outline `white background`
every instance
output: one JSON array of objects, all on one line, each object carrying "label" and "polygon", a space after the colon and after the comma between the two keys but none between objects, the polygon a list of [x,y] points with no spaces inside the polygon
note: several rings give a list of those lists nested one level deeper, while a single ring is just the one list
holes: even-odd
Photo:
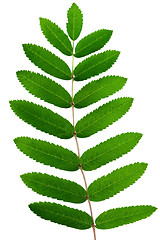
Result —
[{"label": "white background", "polygon": [[[143,137],[138,145],[130,153],[115,161],[95,171],[86,173],[88,185],[95,179],[115,169],[137,161],[149,163],[146,173],[140,180],[129,188],[106,201],[96,203],[92,203],[94,216],[95,218],[102,212],[109,209],[123,206],[147,204],[160,208],[160,190],[159,186],[160,180],[160,159],[159,155],[160,143],[159,139],[160,131],[160,106],[159,85],[160,77],[160,63],[159,59],[160,51],[160,38],[159,25],[160,21],[159,6],[159,0],[137,0],[132,1],[124,0],[100,0],[96,1],[86,0],[81,1],[75,0],[82,10],[84,15],[84,26],[80,38],[98,29],[105,28],[113,30],[113,35],[103,50],[112,49],[121,51],[118,62],[106,73],[128,77],[127,85],[119,92],[110,97],[82,110],[76,110],[76,121],[87,113],[108,101],[117,97],[128,96],[135,98],[132,108],[123,118],[108,128],[88,138],[79,140],[81,154],[89,148],[107,139],[123,132],[132,131],[143,133]],[[93,239],[92,229],[83,231],[69,228],[40,219],[29,210],[28,204],[35,201],[48,201],[48,199],[33,192],[24,185],[19,176],[24,173],[33,171],[44,172],[75,181],[84,185],[80,172],[66,172],[42,165],[30,159],[17,150],[13,142],[14,137],[27,136],[41,139],[62,145],[76,152],[75,139],[63,140],[38,131],[17,118],[9,107],[9,100],[18,99],[25,99],[45,106],[60,114],[72,122],[71,109],[67,110],[52,106],[34,97],[23,88],[16,78],[16,71],[25,69],[41,73],[42,71],[33,65],[25,56],[22,49],[22,43],[33,43],[43,46],[52,51],[67,62],[71,67],[71,57],[65,57],[47,42],[40,30],[39,23],[39,17],[46,17],[55,22],[66,32],[66,12],[73,2],[69,0],[47,0],[43,1],[33,0],[24,1],[14,0],[1,3],[0,13],[1,35],[0,41],[1,71],[0,100],[1,106],[0,130],[1,152],[1,177],[1,206],[0,216],[2,221],[0,234],[1,239],[6,240],[14,239],[19,240],[37,239],[41,240],[66,239]],[[125,226],[109,230],[97,230],[97,239],[121,239],[125,240],[142,239],[159,239],[160,235],[159,225],[160,221],[160,210],[157,210],[150,218]],[[64,204],[89,212],[88,205],[86,201],[83,205]],[[54,79],[65,87],[71,92],[71,82]],[[75,83],[75,92],[87,82],[88,80],[81,83]]]}]

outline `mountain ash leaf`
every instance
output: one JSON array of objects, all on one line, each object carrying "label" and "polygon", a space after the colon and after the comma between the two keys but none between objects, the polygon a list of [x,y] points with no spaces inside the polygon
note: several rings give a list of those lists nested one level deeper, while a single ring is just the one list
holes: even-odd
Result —
[{"label": "mountain ash leaf", "polygon": [[142,205],[138,206],[134,206],[119,208],[109,210],[105,212],[104,212],[98,216],[95,222],[96,224],[96,228],[101,229],[109,229],[132,223],[146,218],[152,215],[157,209],[158,208],[148,205]]},{"label": "mountain ash leaf", "polygon": [[107,140],[107,141],[101,143],[83,153],[83,154],[80,159],[80,163],[81,163],[84,170],[89,171],[94,170],[108,163],[121,157],[131,151],[138,143],[142,136],[142,134],[140,133],[129,132],[127,133],[123,133]]},{"label": "mountain ash leaf", "polygon": [[110,68],[112,67],[112,66],[116,61],[120,53],[121,52],[113,50],[110,50],[94,55],[84,60],[77,65],[74,71],[75,79],[77,81],[82,81],[100,74],[101,73],[106,71]]},{"label": "mountain ash leaf", "polygon": [[67,202],[76,203],[82,203],[86,201],[86,192],[84,188],[76,183],[68,180],[45,174],[33,172],[21,175],[22,182],[23,181],[26,185],[26,186],[30,188],[35,192],[44,196],[50,197],[55,199],[62,200]]},{"label": "mountain ash leaf", "polygon": [[39,105],[23,100],[12,100],[14,101],[10,101],[10,104],[11,108],[16,115],[25,122],[31,125],[37,129],[50,134],[51,135],[56,136],[63,139],[67,139],[72,137],[73,135],[73,127],[69,121],[65,119],[61,116],[56,113],[52,112],[51,110]]},{"label": "mountain ash leaf", "polygon": [[27,90],[36,97],[40,98],[40,99],[59,107],[66,108],[72,107],[71,106],[71,97],[69,93],[60,85],[51,79],[37,73],[32,72],[28,71],[18,71],[17,74],[18,79],[24,87]]},{"label": "mountain ash leaf", "polygon": [[68,11],[67,15],[68,19],[67,26],[67,30],[68,34],[73,41],[77,39],[79,36],[81,32],[83,23],[83,16],[81,11],[78,6],[74,3],[73,3],[71,7]]},{"label": "mountain ash leaf", "polygon": [[23,44],[23,48],[26,55],[32,63],[33,63],[37,66],[42,70],[47,73],[57,78],[63,79],[66,80],[70,80],[71,78],[71,71],[66,63],[61,59],[54,54],[42,47],[36,45],[30,44]]},{"label": "mountain ash leaf", "polygon": [[145,171],[147,167],[147,163],[142,163],[136,162],[138,163],[131,164],[120,168],[112,172],[106,176],[103,176],[95,181],[89,185],[88,190],[89,199],[96,202],[98,201],[102,201],[106,199],[108,199],[133,184],[142,176]]},{"label": "mountain ash leaf", "polygon": [[40,18],[40,23],[41,29],[43,33],[46,38],[53,46],[59,50],[64,54],[68,56],[71,56],[73,52],[73,48],[70,41],[68,37],[61,28],[59,28],[56,24],[45,18]]},{"label": "mountain ash leaf", "polygon": [[54,222],[60,224],[65,225],[72,228],[81,229],[87,229],[91,228],[93,222],[91,216],[85,212],[81,211],[77,209],[70,208],[59,204],[47,202],[39,202],[37,203],[33,203],[29,205],[30,210],[38,216],[46,220],[51,220],[49,221]]},{"label": "mountain ash leaf", "polygon": [[48,165],[55,168],[68,171],[75,171],[79,169],[78,164],[79,166],[79,159],[77,155],[71,151],[60,146],[55,144],[40,140],[34,139],[27,137],[19,137],[14,139],[14,141],[18,149],[26,155],[35,160],[38,162],[45,164],[43,165]]},{"label": "mountain ash leaf", "polygon": [[89,106],[89,105],[94,103],[97,102],[103,98],[105,98],[113,94],[123,88],[127,80],[126,78],[117,76],[107,76],[97,80],[93,81],[87,84],[75,94],[74,99],[74,106],[77,108],[81,108]]},{"label": "mountain ash leaf", "polygon": [[101,49],[109,40],[111,38],[112,32],[111,30],[101,29],[99,30],[94,32],[86,36],[82,39],[80,40],[76,46],[75,51],[75,57],[79,58],[82,57],[86,56],[92,53]]},{"label": "mountain ash leaf", "polygon": [[88,114],[77,122],[75,129],[78,137],[83,138],[88,137],[104,129],[115,122],[123,116],[130,108],[132,104],[133,100],[133,98],[125,97],[123,98],[119,98],[109,102],[99,107],[99,108]]}]

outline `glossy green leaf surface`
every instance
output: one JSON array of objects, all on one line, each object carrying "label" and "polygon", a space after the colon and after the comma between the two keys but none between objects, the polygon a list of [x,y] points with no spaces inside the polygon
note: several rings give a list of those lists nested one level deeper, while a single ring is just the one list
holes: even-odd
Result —
[{"label": "glossy green leaf surface", "polygon": [[109,50],[95,55],[94,55],[84,60],[76,66],[75,71],[74,69],[75,80],[78,81],[82,81],[100,74],[101,73],[106,71],[110,68],[112,67],[112,66],[116,61],[120,53],[119,51]]},{"label": "glossy green leaf surface", "polygon": [[92,224],[92,218],[85,212],[75,209],[60,205],[60,204],[45,202],[40,202],[38,203],[33,203],[29,205],[30,210],[36,214],[38,216],[46,220],[51,220],[49,221],[54,222],[60,224],[65,225],[72,228],[81,229],[87,229],[91,228]]},{"label": "glossy green leaf surface", "polygon": [[73,128],[71,123],[67,120],[63,118],[63,117],[40,105],[35,104],[24,100],[25,101],[19,100],[12,100],[14,101],[10,101],[10,104],[11,108],[16,115],[25,122],[31,125],[37,129],[63,139],[67,139],[72,137],[73,135]]},{"label": "glossy green leaf surface", "polygon": [[101,49],[109,40],[111,38],[112,32],[111,30],[101,29],[99,30],[94,32],[86,36],[77,43],[75,50],[75,57],[79,58],[82,57],[86,56],[92,53]]},{"label": "glossy green leaf surface", "polygon": [[116,170],[105,176],[103,176],[95,181],[89,185],[88,190],[89,199],[96,202],[98,201],[102,201],[106,199],[108,199],[126,188],[130,187],[130,185],[134,184],[144,173],[147,167],[147,163],[140,163],[136,162],[138,163],[131,164],[120,168]]},{"label": "glossy green leaf surface", "polygon": [[80,120],[77,123],[75,128],[77,133],[77,136],[81,138],[89,137],[90,136],[104,129],[122,117],[130,108],[132,104],[133,100],[133,98],[123,97],[125,98],[119,98],[114,100],[99,107],[99,108],[88,114]]},{"label": "glossy green leaf surface", "polygon": [[71,97],[69,93],[60,85],[51,79],[37,73],[32,72],[28,71],[18,71],[17,74],[18,79],[26,90],[28,91],[36,97],[40,98],[40,99],[59,107],[66,108],[72,107],[71,106]]},{"label": "glossy green leaf surface", "polygon": [[18,149],[26,155],[40,163],[54,167],[58,169],[69,171],[75,171],[79,169],[78,164],[79,166],[79,159],[77,155],[71,151],[60,146],[55,144],[40,140],[34,139],[27,137],[19,137],[14,139],[14,141]]},{"label": "glossy green leaf surface", "polygon": [[108,163],[121,157],[131,151],[138,143],[142,136],[142,134],[141,133],[127,132],[129,133],[124,133],[116,136],[107,140],[107,141],[101,143],[83,153],[83,154],[80,159],[80,161],[84,170],[89,171],[94,170]]},{"label": "glossy green leaf surface", "polygon": [[81,32],[83,23],[83,16],[81,11],[78,6],[77,6],[74,2],[68,11],[67,14],[68,19],[67,26],[67,30],[68,34],[72,40],[76,40],[79,36]]},{"label": "glossy green leaf surface", "polygon": [[53,46],[59,50],[64,54],[68,56],[71,56],[73,52],[73,48],[70,41],[68,37],[61,28],[59,28],[56,24],[45,18],[40,18],[40,23],[41,29],[43,33],[46,38]]},{"label": "glossy green leaf surface", "polygon": [[73,203],[82,203],[86,201],[86,192],[83,187],[74,182],[64,179],[56,177],[51,175],[33,172],[21,175],[22,182],[23,181],[26,185],[26,186],[30,188],[37,193],[42,195],[45,196],[60,200]]},{"label": "glossy green leaf surface", "polygon": [[89,106],[89,105],[94,103],[113,94],[123,88],[127,80],[126,78],[117,76],[107,76],[97,80],[93,81],[87,84],[75,94],[74,99],[74,104],[76,108],[81,108]]},{"label": "glossy green leaf surface", "polygon": [[109,210],[99,215],[95,222],[96,224],[96,228],[103,229],[109,229],[121,226],[125,224],[129,224],[146,218],[150,216],[155,212],[157,208],[154,207],[149,205],[142,205],[140,206],[134,206],[119,208]]},{"label": "glossy green leaf surface", "polygon": [[57,78],[63,79],[66,80],[70,80],[71,78],[71,71],[67,64],[61,59],[54,54],[42,47],[36,45],[30,44],[23,44],[23,48],[26,55],[32,63],[33,63],[42,70],[47,73]]}]

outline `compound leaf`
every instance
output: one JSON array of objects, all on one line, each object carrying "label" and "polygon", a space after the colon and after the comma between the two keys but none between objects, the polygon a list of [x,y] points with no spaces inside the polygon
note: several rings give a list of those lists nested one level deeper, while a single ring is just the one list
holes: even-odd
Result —
[{"label": "compound leaf", "polygon": [[88,114],[77,122],[75,129],[78,137],[83,138],[88,137],[96,133],[97,132],[102,130],[112,124],[123,116],[130,108],[132,104],[133,100],[133,98],[125,97],[123,98],[119,98],[109,102],[99,107],[99,108]]},{"label": "compound leaf", "polygon": [[71,56],[73,52],[73,48],[70,41],[68,37],[61,28],[59,28],[56,24],[45,18],[40,18],[40,23],[41,29],[43,33],[46,38],[53,46],[59,50],[64,54],[68,56]]},{"label": "compound leaf", "polygon": [[74,69],[75,80],[78,81],[82,81],[100,74],[101,73],[106,71],[110,68],[112,67],[112,66],[116,61],[120,53],[119,51],[111,50],[113,51],[110,50],[94,55],[84,60],[76,66],[75,71]]},{"label": "compound leaf", "polygon": [[101,229],[109,229],[121,226],[127,224],[133,223],[140,220],[144,219],[152,215],[157,209],[158,208],[148,205],[141,205],[139,206],[134,206],[119,208],[109,210],[105,212],[104,212],[98,216],[95,222],[96,224],[96,228]]},{"label": "compound leaf", "polygon": [[40,140],[34,139],[27,137],[19,137],[14,139],[14,141],[18,149],[26,155],[35,160],[38,162],[45,164],[43,165],[48,165],[55,168],[68,171],[75,171],[79,169],[78,164],[79,166],[79,159],[77,155],[71,151],[55,144]]},{"label": "compound leaf", "polygon": [[124,155],[131,151],[138,143],[142,136],[142,135],[143,134],[139,133],[129,132],[131,133],[124,133],[116,136],[107,140],[108,141],[103,142],[96,146],[84,152],[80,159],[80,163],[81,163],[84,170],[89,171],[94,170]]},{"label": "compound leaf", "polygon": [[68,180],[45,174],[33,172],[21,175],[22,182],[23,181],[26,185],[26,186],[30,188],[35,192],[44,196],[50,197],[55,199],[62,200],[67,202],[76,203],[82,203],[86,201],[86,192],[84,188],[76,183]]},{"label": "compound leaf", "polygon": [[88,190],[89,199],[96,202],[98,201],[102,201],[106,199],[108,199],[133,184],[142,176],[145,171],[147,167],[147,163],[140,163],[136,162],[138,163],[131,164],[116,170],[106,176],[104,176],[96,180],[92,183],[89,185]]},{"label": "compound leaf", "polygon": [[34,72],[26,71],[18,71],[17,74],[18,79],[24,87],[27,90],[36,97],[40,98],[40,99],[59,107],[66,108],[72,107],[71,106],[71,97],[69,93],[60,85],[54,81],[47,77]]},{"label": "compound leaf", "polygon": [[68,11],[67,15],[68,19],[67,26],[67,30],[68,34],[73,41],[77,39],[79,36],[81,32],[83,23],[83,16],[81,11],[78,6],[74,3],[73,3],[71,7]]},{"label": "compound leaf", "polygon": [[24,100],[25,101],[19,100],[12,100],[14,101],[10,101],[10,104],[11,108],[16,115],[25,122],[31,125],[37,129],[63,139],[67,139],[72,137],[73,135],[73,127],[69,121],[65,119],[61,116],[56,113],[52,112],[51,110],[44,107]]},{"label": "compound leaf", "polygon": [[81,108],[89,106],[89,105],[94,103],[113,94],[123,88],[127,80],[126,78],[117,76],[107,76],[97,80],[93,81],[84,86],[84,87],[75,94],[74,99],[74,104],[76,108]]},{"label": "compound leaf", "polygon": [[82,39],[80,40],[76,46],[75,51],[75,57],[79,58],[82,57],[86,56],[96,51],[101,49],[109,40],[111,38],[112,32],[111,30],[101,29],[99,30],[94,32],[86,36]]},{"label": "compound leaf", "polygon": [[41,202],[37,203],[33,203],[29,205],[30,210],[36,214],[38,216],[46,220],[51,220],[49,221],[57,223],[59,224],[66,225],[66,226],[78,229],[87,229],[91,228],[93,222],[91,216],[85,212],[81,211],[77,209],[70,208],[59,204],[47,202]]},{"label": "compound leaf", "polygon": [[23,44],[23,48],[26,55],[32,63],[33,63],[41,69],[47,73],[55,77],[66,80],[70,80],[71,78],[71,71],[67,64],[61,59],[54,54],[42,47],[36,45],[30,44]]}]

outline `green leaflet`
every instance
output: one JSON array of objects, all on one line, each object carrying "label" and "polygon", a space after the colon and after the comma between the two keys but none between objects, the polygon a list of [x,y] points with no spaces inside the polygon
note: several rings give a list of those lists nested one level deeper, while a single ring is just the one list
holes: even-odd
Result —
[{"label": "green leaflet", "polygon": [[25,88],[27,90],[36,97],[40,98],[40,99],[59,107],[66,108],[72,107],[71,106],[71,97],[69,93],[60,85],[51,79],[37,73],[32,72],[28,71],[18,71],[17,74],[18,79]]},{"label": "green leaflet", "polygon": [[83,16],[81,11],[78,6],[74,3],[73,3],[71,7],[68,11],[67,15],[68,19],[67,26],[67,30],[68,34],[73,41],[77,39],[79,36],[81,32],[83,23]]},{"label": "green leaflet", "polygon": [[143,135],[140,133],[128,132],[130,133],[124,133],[116,136],[107,140],[108,141],[103,142],[96,146],[84,152],[80,159],[80,163],[81,163],[84,170],[89,171],[94,170],[124,155],[131,151],[137,144]]},{"label": "green leaflet", "polygon": [[68,56],[71,56],[73,52],[73,48],[70,41],[68,37],[61,28],[60,28],[54,23],[49,20],[44,18],[40,18],[40,23],[41,29],[43,33],[46,38],[53,46],[59,50],[64,54]]},{"label": "green leaflet", "polygon": [[138,163],[131,164],[116,170],[106,176],[104,176],[96,180],[92,183],[89,185],[88,190],[89,199],[96,202],[98,201],[102,201],[106,199],[108,199],[133,184],[142,176],[146,169],[148,164],[146,163],[140,163],[136,162]]},{"label": "green leaflet", "polygon": [[98,216],[95,222],[96,224],[96,228],[103,229],[109,229],[121,226],[125,224],[127,224],[135,222],[146,218],[152,215],[157,209],[158,208],[148,205],[142,205],[140,206],[134,206],[119,208],[109,210],[105,212],[104,212]]},{"label": "green leaflet", "polygon": [[94,103],[97,102],[103,98],[105,98],[113,94],[123,88],[127,80],[126,78],[117,76],[107,76],[97,80],[93,81],[87,84],[75,94],[74,99],[74,104],[76,108],[81,108],[89,106],[89,105]]},{"label": "green leaflet", "polygon": [[26,186],[30,188],[37,193],[42,195],[45,196],[64,201],[74,203],[82,203],[86,201],[86,192],[84,188],[76,183],[71,181],[60,178],[46,174],[31,172],[33,173],[29,173],[21,175],[22,182],[23,181],[26,185]]},{"label": "green leaflet", "polygon": [[111,30],[101,29],[99,30],[94,32],[88,35],[79,41],[77,45],[76,44],[75,53],[75,57],[79,58],[82,57],[86,56],[92,53],[101,49],[109,40],[111,38],[112,32]]},{"label": "green leaflet", "polygon": [[75,171],[79,169],[78,164],[79,166],[79,159],[77,155],[71,151],[55,144],[40,140],[34,139],[27,137],[19,137],[14,139],[14,141],[18,149],[26,155],[35,160],[38,162],[45,164],[43,165],[48,165],[55,168],[68,171]]},{"label": "green leaflet", "polygon": [[99,108],[88,114],[80,120],[77,123],[75,128],[78,137],[83,138],[88,137],[96,133],[97,132],[102,130],[112,124],[123,116],[130,108],[132,104],[133,100],[133,98],[125,97],[123,98],[119,98],[109,102],[99,107]]},{"label": "green leaflet", "polygon": [[44,107],[27,101],[17,100],[12,100],[14,101],[10,101],[10,105],[14,113],[21,119],[25,122],[31,125],[37,129],[63,139],[67,139],[72,137],[73,135],[73,128],[70,122],[62,117],[56,113],[52,112],[51,110]]},{"label": "green leaflet", "polygon": [[23,44],[23,48],[26,55],[32,63],[33,63],[41,69],[47,73],[55,77],[66,80],[70,80],[71,78],[71,72],[67,64],[61,59],[54,54],[42,47],[36,45],[30,44]]},{"label": "green leaflet", "polygon": [[109,50],[95,55],[94,55],[84,60],[76,66],[75,71],[74,69],[75,80],[78,81],[82,81],[100,74],[101,73],[106,71],[110,68],[112,67],[112,66],[116,61],[120,53],[119,51]]},{"label": "green leaflet", "polygon": [[91,216],[90,216],[85,212],[75,209],[60,205],[60,204],[45,202],[41,202],[37,203],[33,203],[29,205],[30,210],[36,214],[38,216],[46,220],[51,220],[49,221],[57,223],[59,224],[66,225],[66,226],[78,229],[87,229],[91,228],[93,222]]}]

